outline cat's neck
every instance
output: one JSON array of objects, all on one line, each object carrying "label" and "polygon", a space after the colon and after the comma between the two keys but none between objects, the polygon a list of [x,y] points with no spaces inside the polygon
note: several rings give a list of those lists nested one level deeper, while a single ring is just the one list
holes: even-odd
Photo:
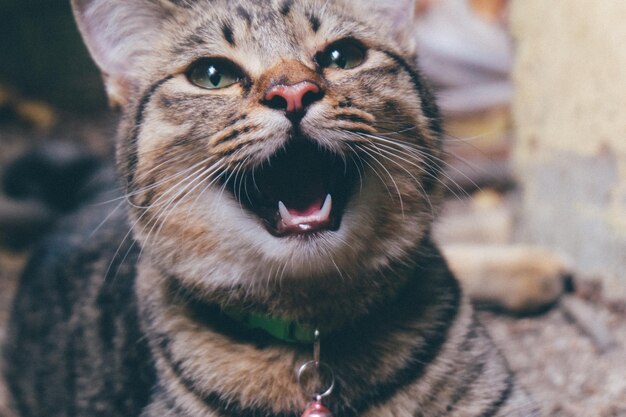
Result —
[{"label": "cat's neck", "polygon": [[[189,314],[201,320],[210,320],[217,315],[233,319],[232,312],[250,314],[273,320],[299,323],[309,327],[318,327],[331,333],[359,320],[377,310],[393,304],[400,294],[407,291],[407,286],[427,294],[437,284],[436,280],[447,268],[437,249],[429,239],[425,239],[410,259],[400,260],[385,269],[351,279],[339,276],[326,276],[316,280],[306,279],[292,279],[273,286],[267,284],[251,287],[195,287],[186,285],[184,279],[166,274],[153,267],[147,259],[143,260],[139,273],[152,275],[151,282],[161,282],[156,288],[152,286],[149,290],[161,292],[160,302],[168,306],[178,306],[187,310]],[[139,299],[145,298],[139,290]]]}]

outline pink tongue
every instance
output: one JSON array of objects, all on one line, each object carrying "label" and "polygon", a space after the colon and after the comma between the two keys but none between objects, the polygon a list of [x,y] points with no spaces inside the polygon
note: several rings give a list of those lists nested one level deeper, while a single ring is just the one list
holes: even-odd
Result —
[{"label": "pink tongue", "polygon": [[310,216],[319,212],[320,211],[324,201],[324,197],[320,195],[313,200],[307,207],[303,208],[293,208],[286,204],[287,209],[289,213],[295,216],[301,217],[305,217]]}]

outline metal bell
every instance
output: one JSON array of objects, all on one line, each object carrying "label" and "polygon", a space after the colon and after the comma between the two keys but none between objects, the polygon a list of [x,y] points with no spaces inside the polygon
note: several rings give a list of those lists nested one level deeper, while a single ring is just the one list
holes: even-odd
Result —
[{"label": "metal bell", "polygon": [[319,401],[315,401],[309,405],[302,415],[302,417],[333,417],[332,413]]}]

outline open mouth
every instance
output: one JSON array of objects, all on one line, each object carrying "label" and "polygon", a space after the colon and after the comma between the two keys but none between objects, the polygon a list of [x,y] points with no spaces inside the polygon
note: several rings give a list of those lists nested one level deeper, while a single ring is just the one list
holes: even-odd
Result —
[{"label": "open mouth", "polygon": [[269,232],[278,237],[308,234],[324,231],[335,231],[339,229],[346,205],[353,193],[358,175],[355,166],[341,156],[324,149],[312,141],[302,138],[294,138],[270,160],[238,180],[229,181],[228,186],[242,205],[261,219]]}]

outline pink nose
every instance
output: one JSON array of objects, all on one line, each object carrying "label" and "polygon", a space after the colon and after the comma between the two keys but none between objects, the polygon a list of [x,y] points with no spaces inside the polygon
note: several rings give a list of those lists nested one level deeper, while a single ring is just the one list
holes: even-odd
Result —
[{"label": "pink nose", "polygon": [[271,88],[265,95],[264,100],[268,106],[275,109],[284,110],[289,114],[300,113],[308,106],[321,98],[321,90],[318,85],[310,81],[303,81],[293,85],[278,85]]}]

